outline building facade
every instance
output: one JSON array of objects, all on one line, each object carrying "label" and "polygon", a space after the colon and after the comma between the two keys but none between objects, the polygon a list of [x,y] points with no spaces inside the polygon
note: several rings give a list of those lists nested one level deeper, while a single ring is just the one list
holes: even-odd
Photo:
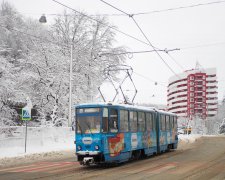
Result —
[{"label": "building facade", "polygon": [[217,84],[216,69],[212,68],[205,69],[201,68],[196,65],[196,69],[189,70],[177,75],[170,78],[167,93],[168,111],[175,113],[180,117],[185,117],[191,119],[196,116],[203,118],[201,119],[206,119],[206,117],[210,117],[215,116],[217,112],[218,100]]}]

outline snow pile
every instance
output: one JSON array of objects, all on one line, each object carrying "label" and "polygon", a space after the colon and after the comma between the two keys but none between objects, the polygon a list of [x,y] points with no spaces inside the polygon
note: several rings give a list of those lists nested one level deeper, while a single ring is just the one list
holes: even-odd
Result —
[{"label": "snow pile", "polygon": [[34,153],[49,152],[54,151],[67,150],[71,150],[75,149],[74,140],[74,132],[71,128],[53,127],[43,127],[31,128],[29,127],[27,131],[27,135],[26,154],[25,151],[25,127],[21,127],[17,132],[18,133],[14,133],[12,137],[10,137],[0,138],[0,157],[10,157],[17,156]]},{"label": "snow pile", "polygon": [[198,138],[202,137],[202,135],[196,134],[188,134],[190,135],[185,134],[181,134],[179,135],[178,136],[178,149],[188,148],[189,145],[195,142]]},{"label": "snow pile", "polygon": [[180,141],[184,141],[190,143],[192,143],[196,141],[196,139],[200,138],[201,136],[202,138],[202,135],[196,134],[188,134],[190,135],[185,134],[182,134],[178,135],[179,142]]}]

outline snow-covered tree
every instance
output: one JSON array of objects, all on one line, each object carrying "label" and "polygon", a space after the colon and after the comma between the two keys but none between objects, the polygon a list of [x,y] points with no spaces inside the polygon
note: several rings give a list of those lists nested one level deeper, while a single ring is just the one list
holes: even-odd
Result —
[{"label": "snow-covered tree", "polygon": [[105,53],[113,53],[124,52],[124,47],[114,47],[115,33],[108,27],[109,23],[105,17],[97,17],[98,21],[92,21],[85,16],[78,14],[69,15],[64,11],[64,16],[60,16],[55,19],[55,23],[51,26],[44,26],[33,20],[25,18],[17,12],[13,6],[3,1],[0,8],[0,89],[0,123],[7,120],[7,124],[19,123],[19,109],[27,105],[26,98],[30,96],[36,116],[35,121],[42,124],[44,118],[58,125],[64,123],[68,113],[69,93],[69,69],[71,54],[71,44],[73,48],[73,86],[72,93],[73,97],[72,104],[88,101],[97,93],[97,87],[103,82],[103,70],[110,65],[117,65],[123,63],[124,59],[123,55],[106,56]]}]

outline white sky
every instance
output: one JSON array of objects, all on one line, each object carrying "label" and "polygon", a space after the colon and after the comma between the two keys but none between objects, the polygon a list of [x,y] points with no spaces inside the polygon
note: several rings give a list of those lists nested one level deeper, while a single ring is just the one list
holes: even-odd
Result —
[{"label": "white sky", "polygon": [[[219,100],[221,100],[225,92],[225,2],[221,3],[190,8],[143,15],[138,15],[134,17],[146,35],[154,46],[163,49],[168,49],[181,48],[180,51],[171,52],[171,56],[186,70],[194,68],[197,60],[204,68],[209,68],[213,67],[217,68]],[[167,96],[167,84],[169,77],[174,75],[155,53],[146,53],[144,54],[134,54],[132,59],[127,58],[128,63],[134,70],[133,78],[136,86],[139,92],[134,102],[156,103],[159,104],[166,104]],[[162,0],[119,0],[121,1],[106,0],[107,2],[128,13],[133,13],[146,12],[196,4],[214,2],[218,0],[172,0],[168,1]],[[38,19],[43,13],[50,14],[62,13],[65,8],[50,0],[4,0],[13,4],[18,11],[25,16],[31,16]],[[77,10],[85,11],[88,14],[122,14],[99,0],[57,0]],[[124,16],[109,16],[109,21],[120,30],[137,38],[146,41],[130,17]],[[134,51],[151,50],[152,48],[128,37],[117,33],[117,45],[122,45],[128,47],[130,51]],[[181,73],[183,70],[167,55],[162,54],[163,58],[176,73]],[[151,81],[140,76],[141,75],[158,82],[158,85]],[[206,45],[211,44],[210,46],[198,47],[194,46]],[[182,49],[186,47],[194,47],[196,48]],[[164,86],[160,85],[160,82],[163,82]],[[47,16],[48,19],[53,16]]]}]

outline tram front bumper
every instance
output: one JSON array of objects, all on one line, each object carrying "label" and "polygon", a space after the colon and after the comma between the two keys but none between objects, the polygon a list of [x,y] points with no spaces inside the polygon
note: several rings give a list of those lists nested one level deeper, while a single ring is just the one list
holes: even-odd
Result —
[{"label": "tram front bumper", "polygon": [[78,155],[97,155],[101,153],[100,151],[79,151],[75,153]]}]

